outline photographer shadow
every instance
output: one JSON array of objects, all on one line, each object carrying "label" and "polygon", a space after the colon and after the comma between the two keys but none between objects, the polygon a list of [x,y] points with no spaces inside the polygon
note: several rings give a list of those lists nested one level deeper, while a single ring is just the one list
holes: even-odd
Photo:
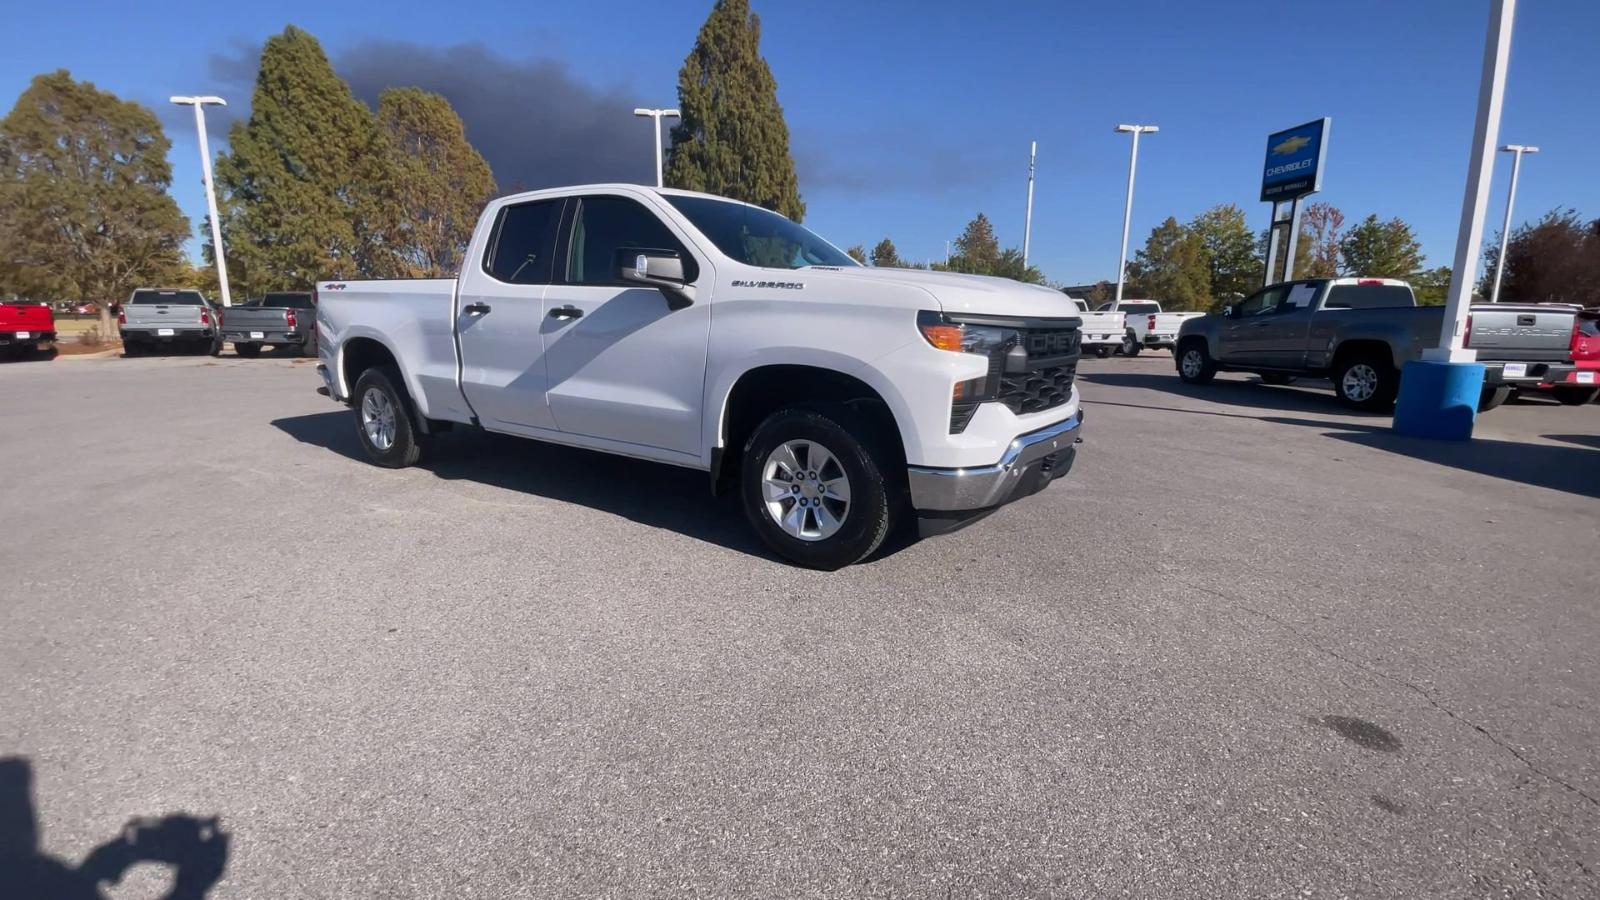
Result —
[{"label": "photographer shadow", "polygon": [[31,764],[21,757],[0,757],[0,882],[6,897],[102,900],[102,886],[117,885],[128,871],[143,862],[170,866],[172,885],[164,900],[200,900],[221,879],[228,855],[229,835],[221,830],[217,819],[175,814],[156,819],[134,819],[125,824],[120,834],[96,847],[76,866],[42,852],[37,812],[33,802]]}]

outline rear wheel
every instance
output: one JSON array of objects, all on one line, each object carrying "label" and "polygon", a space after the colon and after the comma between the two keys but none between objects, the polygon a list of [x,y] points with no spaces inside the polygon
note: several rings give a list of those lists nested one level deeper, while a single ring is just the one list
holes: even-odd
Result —
[{"label": "rear wheel", "polygon": [[1332,376],[1335,392],[1341,403],[1352,408],[1370,411],[1382,411],[1392,408],[1398,391],[1398,374],[1389,361],[1374,354],[1353,354],[1336,363]]},{"label": "rear wheel", "polygon": [[1130,329],[1125,334],[1122,345],[1119,349],[1122,354],[1127,357],[1135,357],[1139,355],[1141,349],[1141,345],[1135,332]]},{"label": "rear wheel", "polygon": [[1211,359],[1204,343],[1200,340],[1191,340],[1180,346],[1176,354],[1176,365],[1181,381],[1191,384],[1204,384],[1213,380],[1217,372],[1216,362]]},{"label": "rear wheel", "polygon": [[843,407],[785,408],[772,414],[758,426],[746,444],[741,463],[741,497],[747,518],[763,542],[778,554],[798,564],[832,571],[866,558],[878,548],[891,529],[899,503],[899,492],[890,487],[893,473],[882,470],[892,457],[877,446],[870,423],[862,422]]},{"label": "rear wheel", "polygon": [[124,357],[135,357],[143,354],[144,348],[140,342],[131,340],[125,340],[124,345]]},{"label": "rear wheel", "polygon": [[250,342],[243,343],[235,342],[234,347],[236,355],[246,358],[255,358],[259,356],[261,349],[261,344]]},{"label": "rear wheel", "polygon": [[426,448],[427,438],[416,427],[415,411],[408,396],[400,385],[404,383],[398,369],[390,366],[367,369],[357,380],[352,394],[358,437],[370,460],[381,467],[400,468],[411,466],[420,460]]},{"label": "rear wheel", "polygon": [[1093,348],[1094,355],[1098,358],[1103,359],[1107,358],[1111,355],[1113,348],[1108,345],[1098,345]]},{"label": "rear wheel", "polygon": [[1593,402],[1600,393],[1600,388],[1567,388],[1557,387],[1552,392],[1556,400],[1564,405],[1579,406]]},{"label": "rear wheel", "polygon": [[1511,387],[1502,385],[1503,386],[1492,386],[1483,388],[1478,407],[1478,412],[1485,412],[1496,408],[1504,404],[1510,397],[1512,393]]}]

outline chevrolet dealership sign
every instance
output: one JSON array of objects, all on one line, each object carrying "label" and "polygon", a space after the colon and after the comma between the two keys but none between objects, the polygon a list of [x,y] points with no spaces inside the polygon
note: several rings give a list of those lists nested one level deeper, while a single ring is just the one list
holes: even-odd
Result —
[{"label": "chevrolet dealership sign", "polygon": [[1288,201],[1320,190],[1330,119],[1323,118],[1272,135],[1268,138],[1261,193],[1261,201]]}]

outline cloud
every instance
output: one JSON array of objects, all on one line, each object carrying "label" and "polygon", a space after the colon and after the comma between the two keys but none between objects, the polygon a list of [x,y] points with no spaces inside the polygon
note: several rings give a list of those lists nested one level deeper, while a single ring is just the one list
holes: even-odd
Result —
[{"label": "cloud", "polygon": [[503,191],[600,182],[654,183],[649,121],[632,116],[634,94],[623,87],[598,88],[573,75],[564,62],[548,59],[512,60],[476,43],[434,48],[398,41],[367,41],[339,55],[334,65],[360,99],[375,107],[379,93],[386,87],[415,86],[444,95],[462,118],[469,139],[488,161]]},{"label": "cloud", "polygon": [[840,192],[861,193],[905,191],[940,193],[993,184],[1007,168],[1025,170],[1026,163],[1000,157],[999,153],[987,149],[934,145],[927,135],[921,135],[909,128],[887,128],[880,130],[829,136],[810,131],[811,137],[797,136],[794,140],[796,165],[802,192]]},{"label": "cloud", "polygon": [[[234,122],[248,117],[262,44],[235,37],[225,52],[209,54],[206,61],[205,77],[199,86],[181,93],[210,94],[224,97],[229,103],[226,107],[207,106],[206,115],[207,132],[213,144],[225,142],[229,129]],[[149,100],[169,137],[193,134],[194,123],[192,109],[171,104],[167,96]]]}]

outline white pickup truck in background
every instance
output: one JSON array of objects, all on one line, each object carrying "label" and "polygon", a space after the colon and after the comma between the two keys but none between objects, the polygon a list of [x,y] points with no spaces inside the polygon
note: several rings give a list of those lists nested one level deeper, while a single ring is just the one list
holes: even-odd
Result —
[{"label": "white pickup truck in background", "polygon": [[[375,464],[396,468],[417,462],[436,433],[460,425],[708,471],[712,487],[734,489],[754,530],[775,552],[802,565],[837,569],[873,554],[897,521],[914,512],[925,534],[947,530],[1039,490],[1071,469],[1082,422],[1075,373],[1080,353],[1079,319],[1066,313],[1059,292],[1006,279],[858,265],[834,246],[780,214],[706,194],[624,185],[601,185],[524,193],[492,201],[478,222],[457,280],[321,282],[316,307],[320,370],[330,396],[350,405],[362,449]],[[640,471],[640,490],[648,490],[650,472]]]},{"label": "white pickup truck in background", "polygon": [[1085,351],[1094,353],[1098,358],[1107,358],[1123,346],[1125,336],[1124,314],[1118,312],[1100,312],[1090,311],[1088,302],[1077,298],[1069,298],[1078,310],[1078,315],[1081,320],[1082,344]]},{"label": "white pickup truck in background", "polygon": [[[1201,312],[1163,312],[1158,301],[1142,300],[1123,300],[1116,310],[1125,316],[1123,341],[1120,349],[1124,356],[1137,356],[1142,347],[1173,349],[1180,327],[1184,321],[1205,315]],[[1113,304],[1107,303],[1100,307],[1100,311],[1110,311]]]}]

